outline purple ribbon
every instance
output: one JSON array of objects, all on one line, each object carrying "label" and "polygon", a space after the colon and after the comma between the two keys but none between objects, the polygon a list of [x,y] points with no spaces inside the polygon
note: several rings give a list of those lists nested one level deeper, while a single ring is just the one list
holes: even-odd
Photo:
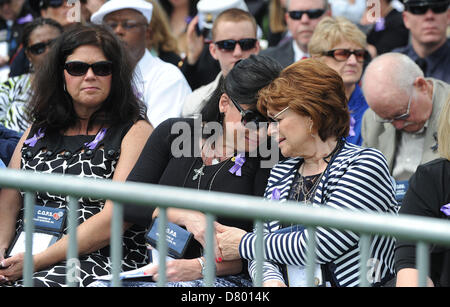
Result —
[{"label": "purple ribbon", "polygon": [[275,188],[272,192],[271,199],[274,200],[279,200],[281,195],[281,193],[279,189]]},{"label": "purple ribbon", "polygon": [[385,30],[385,20],[384,18],[380,18],[376,20],[375,27],[375,31],[377,32]]},{"label": "purple ribbon", "polygon": [[232,161],[234,160],[235,164],[229,169],[229,172],[236,175],[236,176],[240,176],[242,175],[241,170],[242,167],[245,162],[245,157],[242,155],[244,154],[239,154],[233,158]]},{"label": "purple ribbon", "polygon": [[17,24],[23,24],[28,23],[32,21],[33,21],[33,16],[30,14],[29,14],[25,16],[17,19]]},{"label": "purple ribbon", "polygon": [[440,211],[444,213],[446,216],[450,216],[450,203],[449,203],[445,205],[440,208]]},{"label": "purple ribbon", "polygon": [[356,121],[352,115],[350,118],[350,127],[349,136],[355,136],[356,134],[354,129],[356,122]]},{"label": "purple ribbon", "polygon": [[24,141],[24,145],[25,144],[31,147],[34,147],[39,139],[40,139],[44,136],[44,132],[39,129],[37,133],[31,138]]},{"label": "purple ribbon", "polygon": [[107,128],[102,128],[97,134],[95,138],[92,142],[83,144],[88,148],[92,150],[95,149],[98,144],[104,137],[107,130]]}]

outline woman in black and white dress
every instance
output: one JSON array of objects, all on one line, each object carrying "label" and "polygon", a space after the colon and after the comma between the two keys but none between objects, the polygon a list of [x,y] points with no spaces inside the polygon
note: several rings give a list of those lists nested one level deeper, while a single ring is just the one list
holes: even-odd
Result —
[{"label": "woman in black and white dress", "polygon": [[[87,26],[77,25],[64,33],[54,44],[40,70],[36,72],[32,99],[30,103],[33,125],[26,130],[17,147],[9,167],[45,173],[68,174],[80,177],[124,181],[131,170],[152,130],[151,126],[145,116],[145,107],[133,92],[132,80],[133,70],[125,50],[113,33],[101,26]],[[79,201],[78,220],[79,275],[76,280],[82,287],[94,281],[94,276],[110,274],[111,264],[108,245],[109,241],[109,228],[98,231],[96,227],[112,217],[112,202],[82,197]],[[23,252],[5,259],[5,253],[14,238],[16,228],[22,224],[22,209],[23,195],[17,190],[3,189],[0,200],[0,283],[13,283],[17,286],[21,285],[23,262]],[[66,280],[67,237],[63,237],[45,250],[33,256],[35,272],[33,276],[33,286],[63,286]],[[123,266],[125,270],[135,269],[147,262],[143,228],[131,228],[125,233]],[[36,205],[66,209],[67,201],[65,196],[42,192],[37,192]]]}]

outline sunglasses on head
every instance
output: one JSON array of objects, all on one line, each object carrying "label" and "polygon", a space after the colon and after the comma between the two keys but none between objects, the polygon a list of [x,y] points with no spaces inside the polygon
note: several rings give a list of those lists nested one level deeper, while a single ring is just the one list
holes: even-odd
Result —
[{"label": "sunglasses on head", "polygon": [[101,61],[91,64],[83,62],[77,61],[74,61],[65,63],[64,68],[70,75],[75,76],[84,76],[91,67],[93,72],[96,76],[107,76],[112,74],[112,70],[113,66],[111,61]]},{"label": "sunglasses on head", "polygon": [[438,14],[443,13],[448,9],[449,3],[448,1],[443,1],[445,2],[441,2],[432,4],[420,5],[421,6],[413,5],[408,5],[405,7],[406,11],[407,11],[415,15],[422,15],[426,13],[429,9],[431,9],[433,13]]},{"label": "sunglasses on head", "polygon": [[46,51],[47,47],[51,46],[55,40],[53,39],[46,42],[43,42],[37,43],[27,47],[27,49],[30,53],[34,55],[38,55],[42,54]]},{"label": "sunglasses on head", "polygon": [[227,51],[233,51],[235,48],[236,44],[239,44],[240,48],[244,51],[247,51],[252,49],[255,48],[256,43],[258,39],[250,38],[244,38],[246,39],[234,40],[233,39],[218,41],[214,43],[221,49]]},{"label": "sunglasses on head", "polygon": [[309,19],[316,19],[322,16],[325,12],[325,10],[323,9],[311,9],[309,10],[299,10],[289,11],[288,13],[291,19],[298,20],[299,20],[302,18],[303,14],[306,14],[307,15]]},{"label": "sunglasses on head", "polygon": [[349,57],[353,54],[358,62],[362,63],[366,60],[368,60],[369,56],[368,52],[364,49],[351,50],[349,49],[334,49],[329,51],[323,52],[323,55],[333,57],[335,60],[340,62],[348,60]]},{"label": "sunglasses on head", "polygon": [[245,110],[237,103],[232,99],[230,97],[230,99],[239,112],[241,116],[241,123],[245,126],[250,123],[254,124],[256,125],[250,125],[249,128],[254,128],[258,129],[259,123],[263,123],[268,121],[267,120],[262,114],[255,110]]}]

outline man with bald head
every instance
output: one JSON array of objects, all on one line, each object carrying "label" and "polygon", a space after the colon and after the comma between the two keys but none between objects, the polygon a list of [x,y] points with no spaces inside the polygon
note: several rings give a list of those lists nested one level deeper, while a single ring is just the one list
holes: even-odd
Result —
[{"label": "man with bald head", "polygon": [[437,123],[440,112],[450,93],[450,86],[443,81],[431,78],[424,78],[423,72],[417,64],[407,56],[399,53],[386,53],[374,59],[367,67],[363,77],[362,89],[367,102],[370,108],[366,111],[363,117],[362,128],[363,146],[377,148],[385,155],[392,175],[398,181],[406,181],[415,171],[418,165],[425,163],[438,157],[437,148]]}]

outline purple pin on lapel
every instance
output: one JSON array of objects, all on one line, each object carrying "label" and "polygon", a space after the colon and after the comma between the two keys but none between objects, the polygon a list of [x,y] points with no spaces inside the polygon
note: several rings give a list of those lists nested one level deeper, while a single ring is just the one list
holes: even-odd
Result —
[{"label": "purple pin on lapel", "polygon": [[95,149],[98,144],[104,137],[106,133],[107,129],[108,128],[102,128],[97,134],[95,138],[92,142],[83,144],[88,148],[92,150]]},{"label": "purple pin on lapel", "polygon": [[355,127],[356,121],[352,115],[350,118],[350,125],[349,136],[355,136],[356,134],[354,129]]},{"label": "purple pin on lapel", "polygon": [[229,170],[229,172],[236,175],[236,176],[240,176],[242,175],[241,170],[242,167],[245,162],[245,158],[243,154],[238,154],[238,155],[233,158],[233,159],[235,163]]},{"label": "purple pin on lapel", "polygon": [[275,188],[272,192],[271,196],[271,200],[279,200],[281,195],[281,193],[279,189]]},{"label": "purple pin on lapel", "polygon": [[34,147],[39,139],[40,139],[45,135],[43,131],[40,128],[37,133],[31,138],[24,141],[24,145],[25,144],[31,147]]},{"label": "purple pin on lapel", "polygon": [[446,216],[450,216],[450,203],[449,203],[445,205],[440,208],[440,211],[444,213]]}]

